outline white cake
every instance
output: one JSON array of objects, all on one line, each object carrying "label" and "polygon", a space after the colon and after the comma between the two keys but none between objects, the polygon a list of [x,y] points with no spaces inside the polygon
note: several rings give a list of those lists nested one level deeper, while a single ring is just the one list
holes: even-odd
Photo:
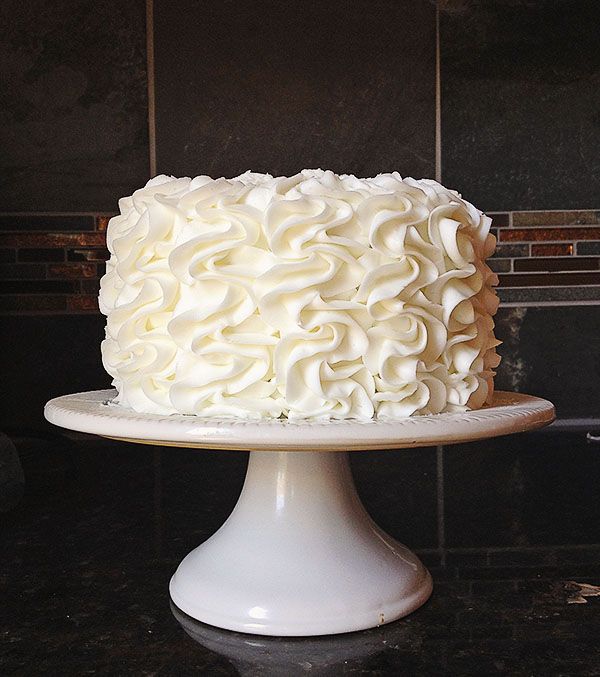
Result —
[{"label": "white cake", "polygon": [[396,172],[366,179],[319,170],[305,170],[289,179],[248,172],[234,179],[156,177],[119,203],[120,214],[110,220],[106,237],[111,256],[101,283],[100,308],[107,317],[106,338],[102,344],[103,362],[119,394],[115,402],[139,412],[240,418],[339,419],[395,418],[479,408],[491,399],[497,357],[493,317],[499,303],[493,288],[498,279],[484,262],[494,251],[495,239],[489,232],[491,219],[436,181],[403,179]]}]

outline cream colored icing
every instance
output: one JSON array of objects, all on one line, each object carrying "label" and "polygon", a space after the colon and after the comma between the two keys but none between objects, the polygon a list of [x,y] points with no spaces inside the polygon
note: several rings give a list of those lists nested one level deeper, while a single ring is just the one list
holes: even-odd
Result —
[{"label": "cream colored icing", "polygon": [[290,178],[250,173],[231,179],[155,177],[133,195],[119,200],[120,214],[110,220],[106,237],[111,256],[101,282],[100,309],[107,316],[106,337],[102,344],[103,363],[118,391],[117,402],[139,412],[256,418],[285,416],[291,419],[401,417],[478,408],[492,397],[494,369],[498,363],[493,318],[499,302],[493,288],[498,279],[484,261],[494,251],[495,237],[488,232],[492,220],[452,191],[431,180],[402,179],[397,172],[366,179],[319,170],[305,170]]}]

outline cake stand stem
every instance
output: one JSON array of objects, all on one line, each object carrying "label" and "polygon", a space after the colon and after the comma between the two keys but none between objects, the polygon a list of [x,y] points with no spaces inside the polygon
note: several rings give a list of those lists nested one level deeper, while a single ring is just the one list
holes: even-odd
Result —
[{"label": "cake stand stem", "polygon": [[251,452],[245,482],[239,499],[231,515],[219,531],[184,558],[171,581],[170,590],[174,603],[190,616],[215,626],[254,634],[298,636],[340,633],[373,627],[402,617],[420,606],[431,594],[431,577],[416,556],[377,527],[365,510],[354,487],[347,452]]}]

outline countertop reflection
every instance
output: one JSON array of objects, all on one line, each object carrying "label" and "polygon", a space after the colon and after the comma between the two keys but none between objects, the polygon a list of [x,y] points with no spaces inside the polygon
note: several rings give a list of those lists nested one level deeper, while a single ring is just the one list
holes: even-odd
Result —
[{"label": "countertop reflection", "polygon": [[309,672],[325,676],[342,674],[350,663],[364,665],[367,661],[375,663],[378,655],[389,649],[398,650],[401,645],[410,646],[422,640],[419,629],[411,624],[397,622],[367,631],[328,636],[304,638],[270,637],[244,634],[218,629],[195,620],[180,610],[171,601],[171,612],[188,635],[201,646],[227,659],[238,671],[241,676],[268,675],[279,677],[305,674]]}]

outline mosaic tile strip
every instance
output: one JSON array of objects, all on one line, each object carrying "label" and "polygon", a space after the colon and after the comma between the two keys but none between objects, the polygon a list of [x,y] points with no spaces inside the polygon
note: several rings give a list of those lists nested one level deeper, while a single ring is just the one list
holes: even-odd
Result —
[{"label": "mosaic tile strip", "polygon": [[10,215],[0,215],[0,313],[8,314],[57,313],[98,313],[97,297],[99,286],[99,278],[103,275],[108,254],[105,242],[105,232],[108,218],[105,214],[44,215]]},{"label": "mosaic tile strip", "polygon": [[0,234],[0,247],[5,248],[47,248],[70,247],[101,247],[105,246],[105,234],[101,232],[77,233],[32,233],[10,232]]},{"label": "mosaic tile strip", "polygon": [[[100,278],[104,273],[107,254],[105,236],[109,214],[0,214],[0,313],[98,313],[97,298]],[[572,211],[498,212],[489,214],[493,220],[493,232],[498,236],[498,246],[489,266],[500,276],[499,292],[502,302],[513,305],[543,303],[600,303],[600,209]]]},{"label": "mosaic tile strip", "polygon": [[[503,303],[520,304],[581,302],[586,303],[595,302],[600,303],[600,280],[598,273],[600,265],[600,210],[588,210],[512,212],[492,215],[498,241],[497,250],[490,266],[499,273],[500,283],[499,293]],[[507,259],[512,260],[510,268],[503,262]]]}]

